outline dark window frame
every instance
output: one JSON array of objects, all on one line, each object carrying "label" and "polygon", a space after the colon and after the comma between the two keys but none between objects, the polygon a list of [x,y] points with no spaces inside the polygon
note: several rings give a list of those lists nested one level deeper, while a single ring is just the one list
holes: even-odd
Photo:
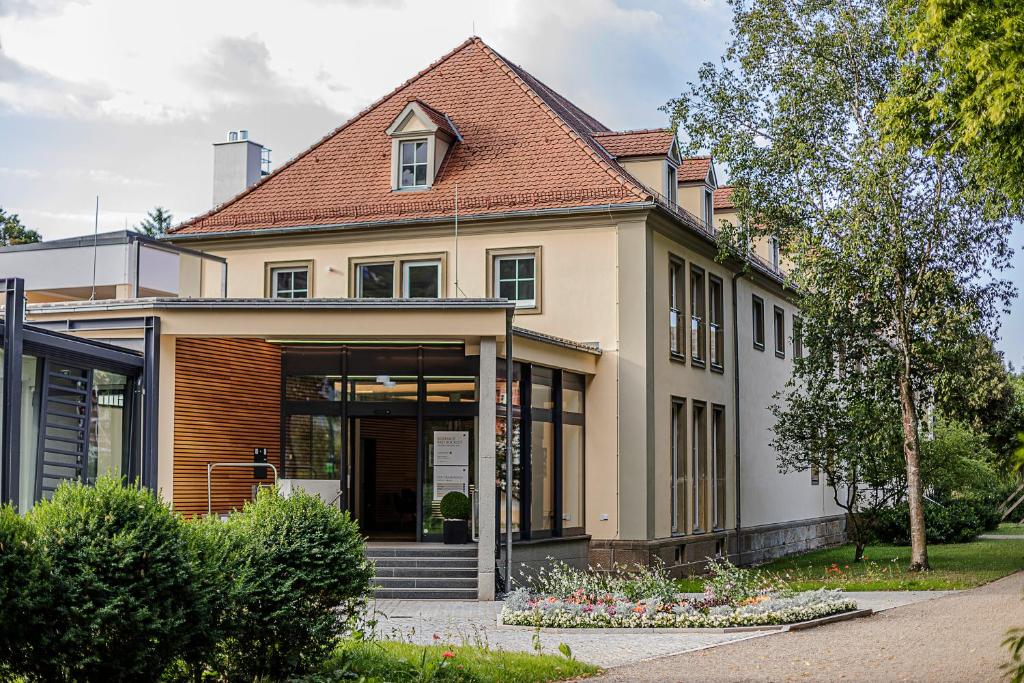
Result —
[{"label": "dark window frame", "polygon": [[[724,283],[722,278],[709,273],[708,280],[708,337],[711,342],[709,350],[709,363],[712,370],[716,372],[724,372],[724,326],[725,322],[724,305]],[[711,349],[716,350],[717,354],[711,354]],[[714,295],[717,289],[717,297]]]},{"label": "dark window frame", "polygon": [[689,280],[690,288],[690,351],[691,367],[704,368],[707,361],[707,296],[706,273],[704,269],[691,263]]},{"label": "dark window frame", "polygon": [[[687,475],[690,452],[688,448],[687,435],[689,431],[687,427],[691,418],[687,406],[687,399],[672,395],[670,411],[670,516],[670,533],[675,536],[682,536],[691,533],[687,520],[688,515],[690,479]],[[681,475],[683,481],[681,489],[678,482]]]},{"label": "dark window frame", "polygon": [[775,355],[779,358],[786,358],[785,317],[785,310],[777,305],[773,305],[773,312],[774,325],[773,329],[774,333]]},{"label": "dark window frame", "polygon": [[714,531],[725,529],[728,510],[727,494],[728,490],[727,472],[728,468],[728,434],[726,422],[726,406],[719,404],[712,404],[710,424],[711,436],[709,447],[711,466],[710,478],[711,482],[711,526]]},{"label": "dark window frame", "polygon": [[[683,324],[686,318],[686,266],[684,260],[670,253],[669,258],[669,343],[670,359],[685,363],[686,357],[688,330]],[[671,336],[673,314],[676,314],[677,348],[673,348]]]},{"label": "dark window frame", "polygon": [[[753,346],[756,350],[765,351],[765,304],[764,299],[756,294],[752,294],[752,336]],[[757,315],[760,311],[760,316]]]},{"label": "dark window frame", "polygon": [[803,341],[803,321],[801,317],[794,314],[792,323],[793,327],[793,355],[794,359],[803,358],[804,354]]},{"label": "dark window frame", "polygon": [[[691,487],[691,506],[692,516],[689,527],[694,534],[706,533],[710,530],[707,525],[708,499],[708,487],[707,483],[708,465],[708,404],[704,401],[691,401],[690,416],[690,433]],[[698,429],[697,423],[699,414],[700,424]],[[703,516],[704,526],[700,526]],[[703,480],[700,473],[704,474]]]}]

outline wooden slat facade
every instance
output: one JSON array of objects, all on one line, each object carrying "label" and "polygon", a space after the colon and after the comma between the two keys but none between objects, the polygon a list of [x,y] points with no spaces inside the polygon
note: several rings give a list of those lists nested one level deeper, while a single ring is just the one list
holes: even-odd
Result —
[{"label": "wooden slat facade", "polygon": [[[278,347],[256,339],[202,338],[178,338],[176,342],[174,416],[173,503],[175,509],[186,515],[205,514],[207,510],[207,462],[252,462],[254,447],[268,448],[268,461],[277,465],[280,461],[281,353]],[[250,468],[225,468],[213,470],[213,511],[221,514],[240,507],[251,498],[253,485],[258,481]],[[269,473],[264,483],[273,481]]]}]

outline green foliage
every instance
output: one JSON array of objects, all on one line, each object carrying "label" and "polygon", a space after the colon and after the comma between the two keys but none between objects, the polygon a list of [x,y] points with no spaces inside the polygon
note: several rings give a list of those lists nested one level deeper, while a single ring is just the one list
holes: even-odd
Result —
[{"label": "green foliage", "polygon": [[353,640],[345,643],[334,653],[320,673],[301,680],[311,683],[346,680],[386,681],[390,683],[410,683],[428,681],[470,683],[496,683],[510,681],[533,683],[583,678],[598,673],[598,668],[566,656],[497,650],[481,647],[446,645],[423,646],[397,641],[379,641]]},{"label": "green foliage", "polygon": [[183,643],[195,595],[191,579],[189,551],[181,535],[181,522],[151,491],[124,485],[115,478],[100,478],[93,487],[79,483],[62,485],[50,500],[39,503],[26,518],[36,534],[43,567],[49,570],[54,601],[52,618],[57,637],[47,657],[49,665],[70,679],[83,681],[156,680],[178,654]]},{"label": "green foliage", "polygon": [[18,673],[34,676],[45,677],[55,672],[46,663],[53,651],[56,634],[51,620],[54,592],[49,581],[49,571],[41,556],[35,529],[10,506],[2,506],[0,510],[0,677],[9,678]]},{"label": "green foliage", "polygon": [[965,151],[969,156],[972,172],[982,186],[995,188],[1018,202],[1024,199],[1020,178],[1024,175],[1024,153],[1019,142],[1024,136],[1024,87],[1020,75],[1024,68],[1024,5],[1015,0],[903,0],[894,4],[897,12],[907,17],[902,41],[905,51],[928,56],[937,65],[928,74],[927,87],[905,93],[890,104],[893,127],[905,127],[908,121],[920,121],[927,125],[943,125],[949,128],[949,135],[936,152],[942,154],[947,146]]},{"label": "green foliage", "polygon": [[615,596],[634,601],[656,598],[664,602],[673,601],[676,590],[674,584],[661,561],[648,565],[637,564],[630,566],[615,564],[610,569],[588,567],[585,571],[561,561],[548,557],[548,566],[539,568],[529,579],[530,586],[535,593],[559,598],[595,601],[606,596]]},{"label": "green foliage", "polygon": [[158,206],[148,212],[146,218],[142,220],[139,224],[135,226],[136,230],[150,237],[159,237],[167,233],[173,225],[173,215],[162,207]]},{"label": "green foliage", "polygon": [[1006,638],[1002,643],[1005,648],[1009,650],[1011,657],[1011,661],[1002,666],[1003,670],[1007,673],[1009,683],[1024,683],[1024,628],[1016,628],[1009,631]]},{"label": "green foliage", "polygon": [[726,604],[735,605],[755,597],[769,594],[788,595],[790,591],[783,581],[772,575],[754,570],[739,568],[724,558],[708,563],[709,576],[704,580],[703,587],[705,598]]},{"label": "green foliage", "polygon": [[[977,185],[966,154],[952,143],[950,126],[895,103],[935,94],[940,67],[928,53],[904,49],[908,18],[892,0],[735,0],[732,40],[720,65],[705,64],[696,83],[666,107],[689,141],[689,151],[709,150],[729,167],[740,224],[721,231],[725,254],[744,255],[748,239],[777,237],[794,268],[789,279],[801,292],[801,312],[808,357],[795,363],[796,384],[788,388],[785,401],[851,358],[884,400],[881,410],[896,413],[901,430],[905,491],[914,515],[915,542],[914,567],[926,568],[919,459],[919,415],[942,398],[970,395],[980,338],[993,332],[999,312],[1014,288],[996,275],[1008,265],[1010,230],[1022,211]],[[952,399],[942,406],[947,414],[957,414]],[[811,419],[827,419],[825,412],[815,412]]]},{"label": "green foliage", "polygon": [[0,247],[40,242],[42,238],[40,234],[36,231],[28,228],[22,224],[18,214],[8,213],[0,206]]},{"label": "green foliage", "polygon": [[442,518],[450,520],[468,520],[471,516],[471,503],[468,497],[463,493],[456,491],[452,491],[444,495],[440,503],[440,511]]},{"label": "green foliage", "polygon": [[[984,530],[983,522],[976,507],[969,501],[956,500],[941,504],[927,501],[924,509],[928,543],[933,544],[958,543],[969,542]],[[888,543],[896,545],[910,545],[909,517],[908,506],[904,503],[877,511],[873,529],[875,540],[879,543]]]},{"label": "green foliage", "polygon": [[374,567],[365,559],[364,543],[357,526],[347,513],[323,504],[319,499],[301,492],[286,498],[266,489],[241,511],[232,514],[219,530],[214,525],[201,529],[214,549],[209,557],[214,563],[220,562],[228,582],[224,620],[229,636],[220,648],[222,673],[230,677],[248,680],[263,677],[275,680],[310,672],[324,661],[365,601]]}]

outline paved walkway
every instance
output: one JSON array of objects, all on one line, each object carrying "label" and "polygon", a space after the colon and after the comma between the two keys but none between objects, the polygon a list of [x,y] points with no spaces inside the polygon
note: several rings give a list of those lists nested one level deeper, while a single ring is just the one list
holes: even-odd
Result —
[{"label": "paved walkway", "polygon": [[[425,644],[433,643],[435,633],[444,641],[456,644],[485,645],[498,649],[530,652],[534,650],[534,633],[533,629],[500,627],[497,621],[502,602],[396,600],[378,600],[375,604],[376,631],[379,637]],[[557,653],[560,642],[568,644],[576,658],[606,668],[628,665],[644,660],[667,657],[724,644],[764,637],[773,631],[760,631],[741,633],[667,633],[656,629],[631,631],[593,629],[561,630],[550,632],[542,629],[539,638],[544,652]],[[851,593],[861,606],[879,610],[939,597],[940,592]]]},{"label": "paved walkway", "polygon": [[775,634],[721,647],[615,668],[599,679],[602,683],[649,681],[963,681],[978,682],[1003,680],[999,667],[1007,660],[1006,651],[1000,647],[1006,630],[1014,626],[1024,626],[1024,571],[982,587],[905,605],[868,618],[846,621],[804,631]]}]

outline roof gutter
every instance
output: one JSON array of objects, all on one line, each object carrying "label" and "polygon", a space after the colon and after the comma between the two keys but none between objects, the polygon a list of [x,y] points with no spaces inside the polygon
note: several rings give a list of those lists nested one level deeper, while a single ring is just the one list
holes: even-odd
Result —
[{"label": "roof gutter", "polygon": [[[428,225],[449,223],[452,219],[450,215],[382,221],[370,221],[316,225],[307,225],[239,230],[227,230],[192,233],[169,233],[160,239],[171,242],[212,240],[241,237],[258,237],[314,233],[345,232],[371,228],[413,225]],[[468,221],[480,222],[516,218],[526,218],[571,215],[604,214],[614,212],[643,210],[652,208],[655,204],[649,201],[640,201],[624,203],[595,205],[582,207],[566,207],[482,214],[459,215],[460,223]]]}]

